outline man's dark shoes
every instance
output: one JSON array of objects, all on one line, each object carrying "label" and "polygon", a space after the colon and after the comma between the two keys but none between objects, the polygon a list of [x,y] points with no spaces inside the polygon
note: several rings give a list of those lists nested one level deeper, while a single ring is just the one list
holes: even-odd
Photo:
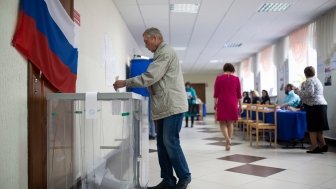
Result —
[{"label": "man's dark shoes", "polygon": [[323,146],[320,148],[319,148],[321,152],[327,152],[328,151],[328,147],[329,146],[325,145]]},{"label": "man's dark shoes", "polygon": [[149,136],[149,140],[155,140],[157,138],[154,136]]},{"label": "man's dark shoes", "polygon": [[190,179],[183,181],[179,181],[174,189],[187,189],[188,184],[191,182],[191,179]]},{"label": "man's dark shoes", "polygon": [[149,187],[146,188],[148,189],[175,189],[175,187],[170,187],[166,182],[162,181],[162,182],[155,186]]},{"label": "man's dark shoes", "polygon": [[312,150],[306,151],[308,153],[317,154],[318,153],[322,153],[322,152],[319,147],[318,145],[317,147]]}]

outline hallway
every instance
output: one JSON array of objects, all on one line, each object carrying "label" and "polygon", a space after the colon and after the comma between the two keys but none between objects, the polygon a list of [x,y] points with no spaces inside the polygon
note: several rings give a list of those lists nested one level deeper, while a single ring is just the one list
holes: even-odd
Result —
[{"label": "hallway", "polygon": [[[307,154],[305,149],[284,149],[279,144],[277,148],[269,147],[269,143],[262,142],[257,150],[254,146],[250,147],[249,142],[243,139],[243,133],[235,129],[235,133],[230,151],[225,151],[224,139],[220,133],[218,125],[214,123],[214,116],[207,116],[204,123],[196,122],[195,128],[187,128],[183,127],[180,134],[181,144],[189,164],[189,168],[192,175],[192,181],[188,189],[243,189],[265,188],[282,189],[286,188],[291,189],[304,189],[311,188],[318,189],[335,188],[336,184],[336,155],[334,147],[328,152],[323,154]],[[155,185],[161,181],[160,174],[160,170],[157,158],[156,147],[156,141],[150,140],[149,177],[149,186]]]}]

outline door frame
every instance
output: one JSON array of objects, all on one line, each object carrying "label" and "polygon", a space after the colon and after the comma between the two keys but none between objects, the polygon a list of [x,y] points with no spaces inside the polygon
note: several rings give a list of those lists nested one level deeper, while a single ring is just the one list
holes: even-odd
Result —
[{"label": "door frame", "polygon": [[[27,81],[28,88],[27,92],[28,100],[28,144],[28,189],[43,189],[47,188],[47,102],[46,97],[47,93],[54,92],[58,92],[58,90],[52,86],[40,71],[28,60],[28,83]],[[60,0],[67,13],[73,18],[74,0]]]}]

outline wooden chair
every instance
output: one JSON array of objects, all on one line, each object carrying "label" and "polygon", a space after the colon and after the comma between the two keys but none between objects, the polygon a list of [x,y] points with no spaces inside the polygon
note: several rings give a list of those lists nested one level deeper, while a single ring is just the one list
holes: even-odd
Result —
[{"label": "wooden chair", "polygon": [[[257,114],[256,110],[257,112],[257,106],[260,104],[250,104],[250,105],[247,109],[247,110],[249,113],[249,120],[247,122],[246,126],[247,134],[247,138],[249,139],[252,133],[251,134],[252,129],[251,131],[251,126],[252,124],[257,122],[258,121],[259,123],[263,123],[264,121],[264,116],[262,116],[260,117],[259,111]],[[258,114],[259,116],[257,117],[256,115]]]},{"label": "wooden chair", "polygon": [[[245,136],[245,129],[246,131],[246,139],[248,140],[250,136],[250,125],[256,121],[253,115],[252,114],[252,110],[256,108],[256,105],[254,104],[244,104],[243,109],[245,111],[245,115],[246,115],[244,118],[240,118],[238,121],[238,123],[242,125],[243,133],[244,138]],[[264,120],[260,118],[259,117],[259,122],[261,122]]]},{"label": "wooden chair", "polygon": [[243,103],[242,106],[242,110],[245,115],[246,116],[241,116],[241,115],[238,117],[237,124],[238,127],[242,126],[244,124],[248,117],[246,109],[248,108],[246,107],[250,105],[248,104]]},{"label": "wooden chair", "polygon": [[248,127],[249,122],[251,122],[251,113],[250,115],[251,104],[242,104],[242,109],[245,115],[244,117],[239,117],[237,121],[237,122],[238,127],[241,126],[243,132],[243,136],[245,136],[245,129],[246,131],[246,137],[248,137],[249,136]]},{"label": "wooden chair", "polygon": [[[254,122],[250,123],[250,146],[252,146],[252,130],[255,129],[256,131],[256,147],[258,147],[259,143],[259,137],[260,131],[262,131],[263,137],[264,140],[265,138],[265,131],[267,130],[269,134],[269,141],[271,146],[272,144],[272,130],[274,134],[274,144],[276,148],[277,142],[277,115],[276,111],[277,111],[276,105],[256,105],[256,107],[255,109],[251,109],[252,113],[254,111],[256,115],[256,119]],[[273,123],[264,123],[266,122],[260,120],[260,114],[258,113],[262,113],[263,117],[264,120],[265,118],[265,114],[268,113],[273,113],[274,115],[274,119]]]}]

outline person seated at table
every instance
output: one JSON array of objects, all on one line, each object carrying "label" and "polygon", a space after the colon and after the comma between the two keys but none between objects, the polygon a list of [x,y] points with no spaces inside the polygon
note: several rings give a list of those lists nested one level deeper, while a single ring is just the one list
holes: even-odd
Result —
[{"label": "person seated at table", "polygon": [[249,97],[249,93],[246,91],[244,91],[243,94],[243,103],[250,104],[251,102],[251,98]]},{"label": "person seated at table", "polygon": [[270,102],[270,98],[268,92],[266,90],[262,90],[261,104],[272,104]]},{"label": "person seated at table", "polygon": [[[300,98],[300,102],[298,106],[294,107],[289,106],[288,105],[287,110],[292,111],[304,111],[304,106],[301,99]],[[299,88],[295,88],[294,91],[295,94],[299,95]]]},{"label": "person seated at table", "polygon": [[261,103],[261,99],[259,94],[256,90],[252,90],[254,91],[251,91],[251,97],[252,95],[251,103],[254,104],[260,104]]},{"label": "person seated at table", "polygon": [[300,98],[296,93],[295,95],[294,89],[295,89],[294,85],[290,84],[287,84],[285,88],[285,94],[287,95],[284,100],[284,104],[283,104],[279,107],[282,108],[288,109],[289,106],[292,107],[296,108],[297,107],[300,105]]}]

